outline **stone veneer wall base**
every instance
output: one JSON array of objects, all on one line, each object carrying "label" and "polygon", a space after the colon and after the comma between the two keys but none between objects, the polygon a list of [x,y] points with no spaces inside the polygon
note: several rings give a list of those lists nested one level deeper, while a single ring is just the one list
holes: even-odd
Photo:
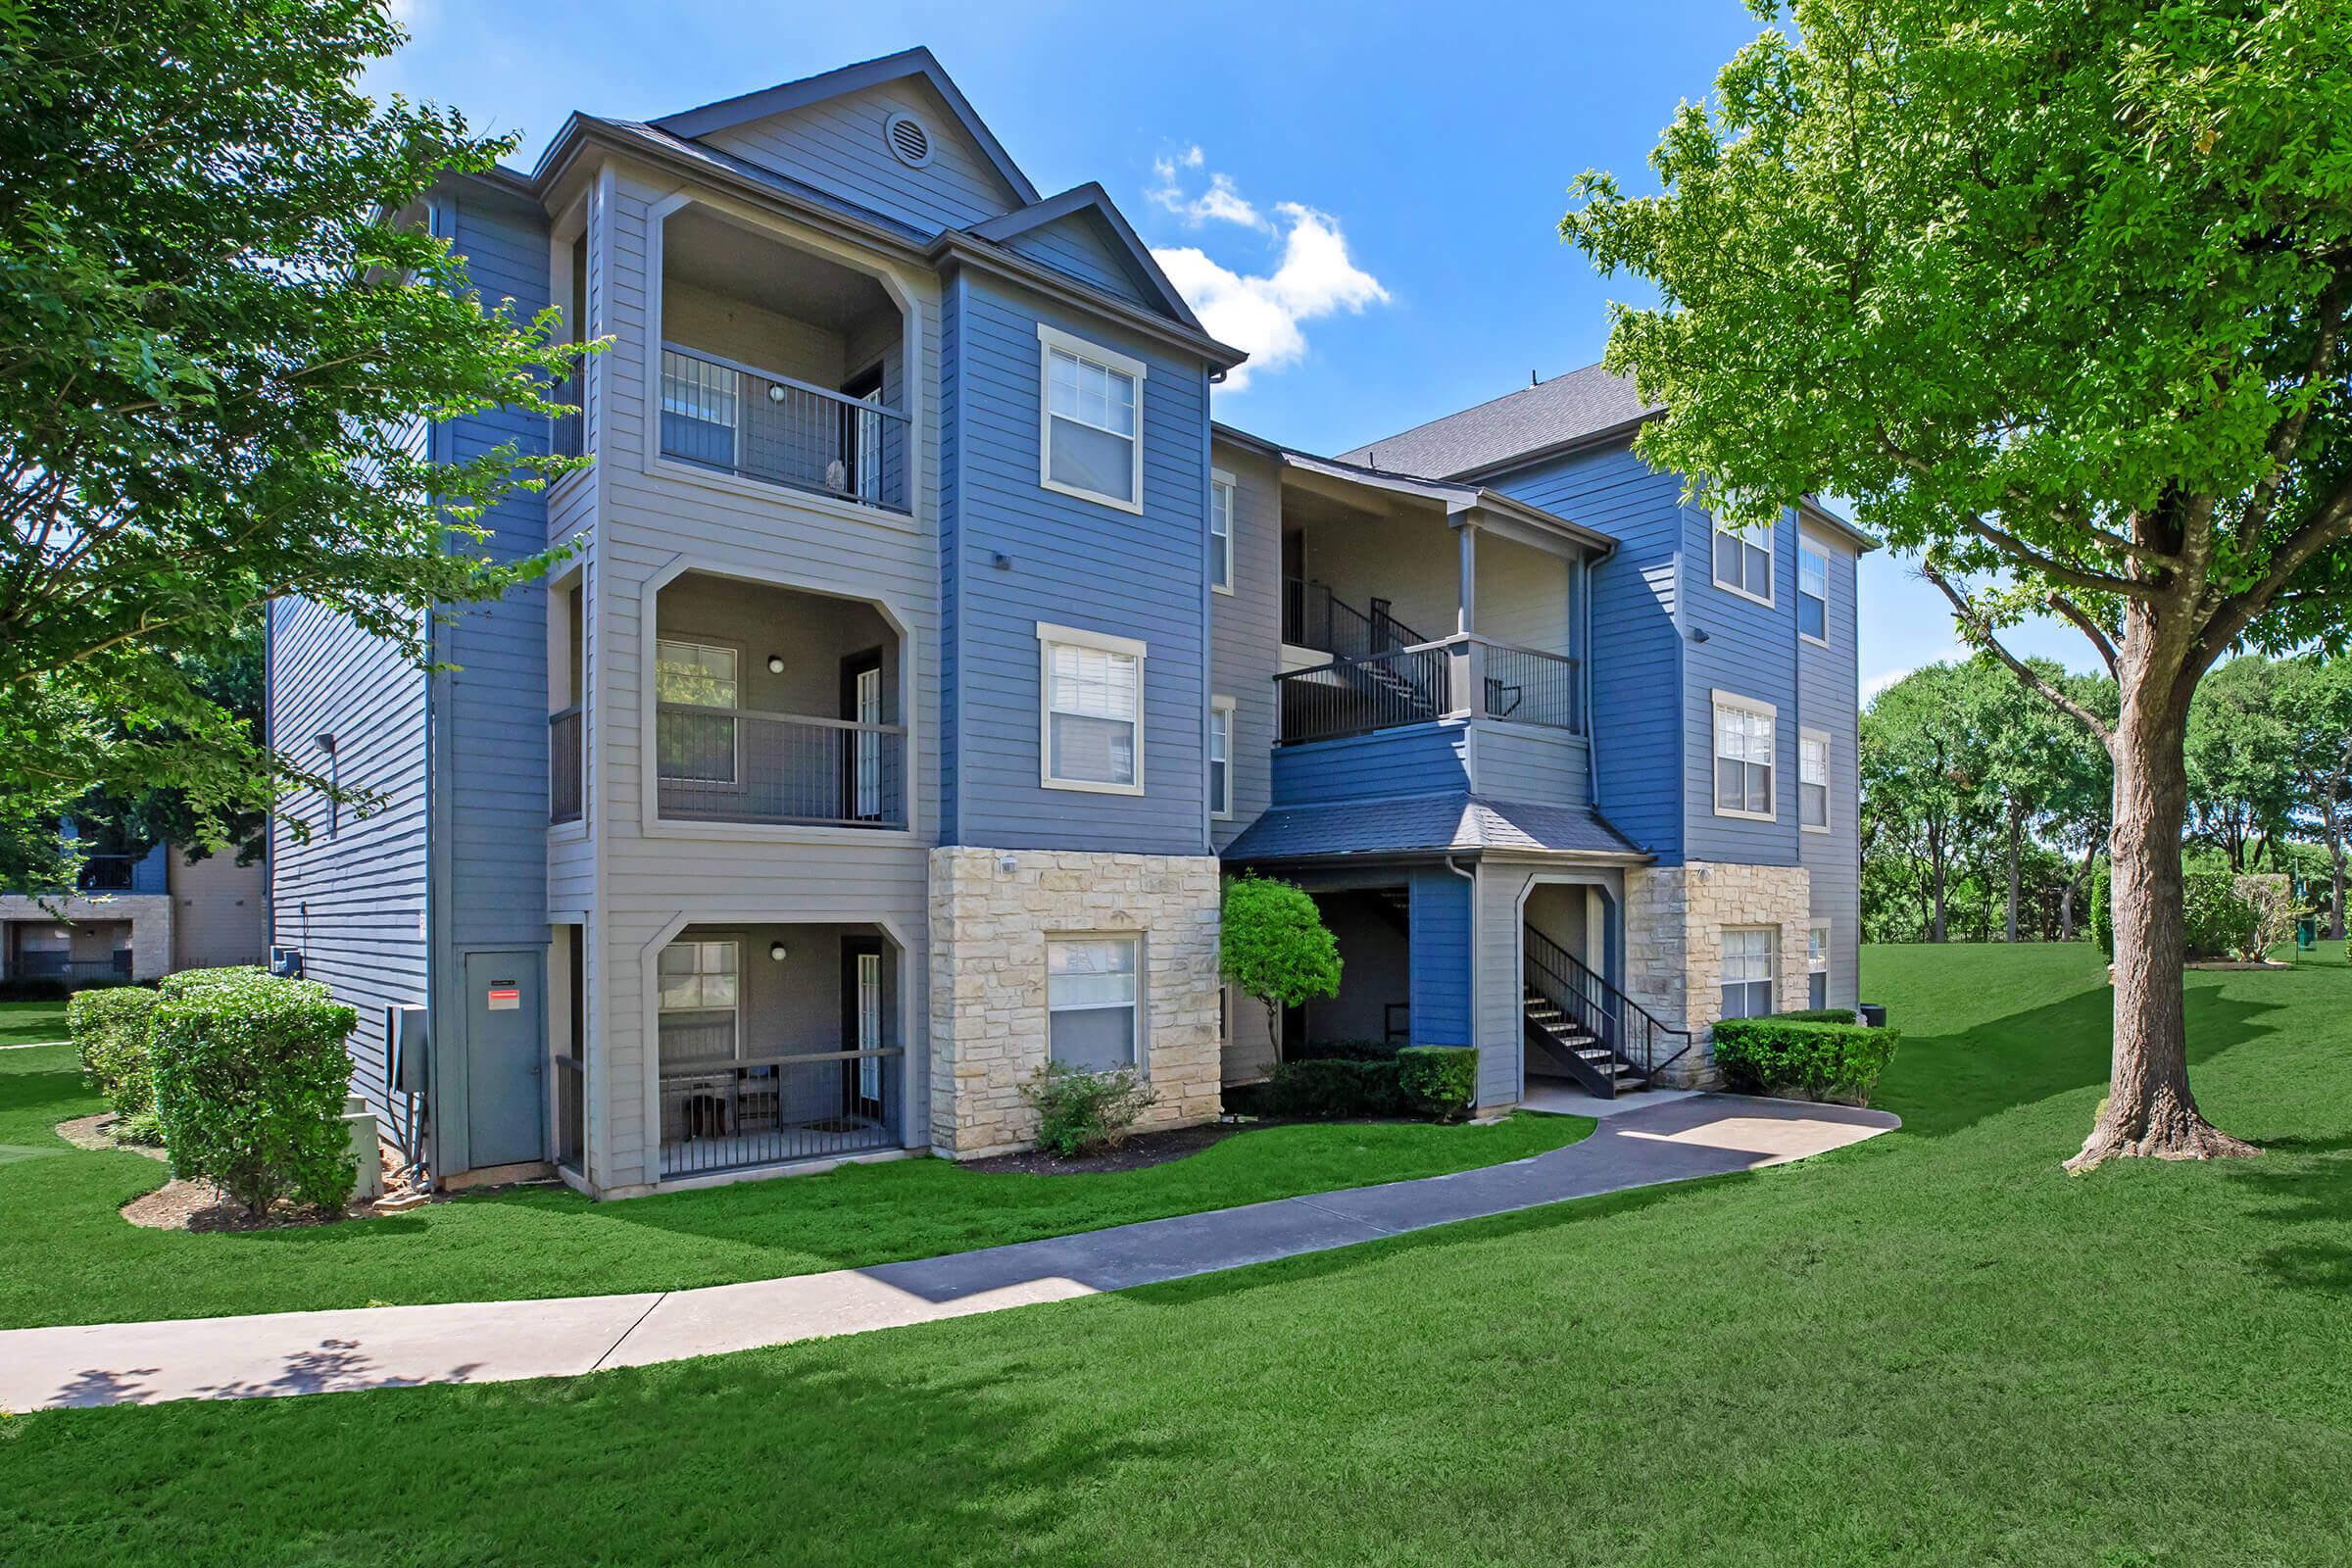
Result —
[{"label": "stone veneer wall base", "polygon": [[1212,1120],[1221,1112],[1218,955],[1221,869],[1215,858],[950,846],[929,853],[931,1143],[937,1152],[967,1160],[1030,1147],[1037,1119],[1020,1089],[1048,1058],[1046,939],[1055,935],[1130,935],[1139,939],[1140,1062],[1157,1099],[1138,1127],[1170,1128]]},{"label": "stone veneer wall base", "polygon": [[1668,1025],[1692,1031],[1691,1052],[1658,1077],[1668,1087],[1718,1087],[1722,1081],[1713,1059],[1711,1030],[1721,1015],[1722,932],[1725,927],[1767,926],[1779,929],[1776,1003],[1778,1010],[1799,1010],[1808,1004],[1806,952],[1811,916],[1809,872],[1803,867],[1713,862],[1630,868],[1626,875],[1626,993]]}]

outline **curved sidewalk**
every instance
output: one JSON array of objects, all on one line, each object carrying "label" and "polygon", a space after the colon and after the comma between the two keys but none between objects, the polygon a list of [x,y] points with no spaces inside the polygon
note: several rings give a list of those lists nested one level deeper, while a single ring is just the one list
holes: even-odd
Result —
[{"label": "curved sidewalk", "polygon": [[1147,1285],[1348,1246],[1400,1233],[1618,1191],[1755,1169],[1856,1143],[1900,1125],[1886,1111],[1702,1094],[1608,1115],[1585,1141],[1529,1159],[1442,1176],[1322,1194],[874,1267],[672,1292],[495,1302],[382,1307],[0,1331],[0,1409],[15,1410],[197,1398],[228,1398],[570,1375],[906,1325]]}]

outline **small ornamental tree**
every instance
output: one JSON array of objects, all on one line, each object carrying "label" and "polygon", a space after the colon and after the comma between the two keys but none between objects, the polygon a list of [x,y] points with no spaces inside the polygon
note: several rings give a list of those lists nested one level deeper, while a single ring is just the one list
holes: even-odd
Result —
[{"label": "small ornamental tree", "polygon": [[[1710,100],[1680,107],[1651,158],[1663,192],[1633,195],[1605,173],[1587,173],[1561,229],[1606,272],[1629,271],[1656,287],[1655,308],[1617,307],[1606,362],[1665,412],[1642,427],[1637,449],[1739,527],[1763,526],[1803,494],[1839,495],[1948,597],[1963,635],[2104,742],[2113,760],[2114,1041],[2110,1092],[2072,1169],[2120,1155],[2205,1157],[2255,1152],[2205,1121],[2188,1087],[2184,1014],[2181,829],[2190,795],[2183,740],[2204,674],[2234,650],[2343,644],[2352,599],[2352,423],[2345,338],[2352,321],[2352,6],[2329,0],[1946,4],[1939,0],[1756,0],[1763,17],[1788,16],[1723,68]],[[2078,629],[2120,684],[2116,714],[2097,713],[2007,651],[1998,634],[2030,612],[2056,616]]]},{"label": "small ornamental tree", "polygon": [[1219,965],[1224,981],[1259,1001],[1266,1010],[1270,1040],[1280,1060],[1281,1011],[1315,997],[1337,997],[1342,970],[1335,937],[1327,930],[1311,898],[1296,885],[1270,878],[1245,876],[1224,882]]}]

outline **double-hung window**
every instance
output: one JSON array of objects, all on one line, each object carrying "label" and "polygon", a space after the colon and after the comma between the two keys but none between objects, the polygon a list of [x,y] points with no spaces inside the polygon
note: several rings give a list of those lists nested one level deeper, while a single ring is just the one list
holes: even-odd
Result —
[{"label": "double-hung window", "polygon": [[1808,981],[1808,1008],[1821,1009],[1828,1007],[1829,955],[1830,927],[1825,923],[1816,923],[1809,928],[1807,957]]},{"label": "double-hung window", "polygon": [[1054,1061],[1095,1071],[1137,1065],[1138,956],[1135,937],[1054,937],[1047,941],[1049,1055]]},{"label": "double-hung window", "polygon": [[1830,741],[1826,732],[1800,731],[1799,760],[1800,764],[1800,826],[1809,831],[1827,831],[1830,825]]},{"label": "double-hung window", "polygon": [[1797,605],[1797,621],[1800,635],[1817,642],[1827,644],[1828,557],[1825,551],[1800,534],[1798,547],[1799,590]]},{"label": "double-hung window", "polygon": [[1045,488],[1136,513],[1142,513],[1141,394],[1147,368],[1142,363],[1040,323],[1044,399],[1041,438],[1041,482]]},{"label": "double-hung window", "polygon": [[1769,706],[1718,690],[1712,695],[1715,741],[1715,813],[1771,820],[1776,815],[1774,786],[1776,744],[1775,710]]},{"label": "double-hung window", "polygon": [[733,1059],[737,1056],[740,991],[739,946],[734,940],[682,940],[667,944],[659,956],[659,1048],[661,1064],[668,1067]]},{"label": "double-hung window", "polygon": [[1228,818],[1233,814],[1231,766],[1235,702],[1231,697],[1214,697],[1209,713],[1208,749],[1210,812],[1213,817]]},{"label": "double-hung window", "polygon": [[1713,578],[1716,585],[1769,605],[1773,597],[1772,574],[1772,529],[1768,526],[1736,533],[1719,519],[1715,521],[1713,537]]},{"label": "double-hung window", "polygon": [[1143,794],[1142,670],[1147,648],[1139,641],[1072,628],[1039,623],[1043,703],[1041,782],[1048,787],[1130,794]]},{"label": "double-hung window", "polygon": [[1233,558],[1233,521],[1236,488],[1234,476],[1221,470],[1212,471],[1209,517],[1208,564],[1210,585],[1218,592],[1232,593],[1234,584]]},{"label": "double-hung window", "polygon": [[1721,1016],[1728,1018],[1761,1016],[1774,1011],[1774,971],[1777,929],[1769,927],[1725,928],[1722,933]]},{"label": "double-hung window", "polygon": [[730,786],[737,782],[738,653],[731,647],[663,638],[657,645],[657,745],[660,778],[693,785]]}]

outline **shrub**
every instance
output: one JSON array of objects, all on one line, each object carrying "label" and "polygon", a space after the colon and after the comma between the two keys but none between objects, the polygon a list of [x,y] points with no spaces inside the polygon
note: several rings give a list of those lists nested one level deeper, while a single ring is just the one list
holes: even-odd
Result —
[{"label": "shrub", "polygon": [[49,1002],[68,1001],[75,992],[72,983],[60,977],[0,979],[0,1002]]},{"label": "shrub", "polygon": [[1393,1059],[1401,1048],[1396,1044],[1366,1040],[1326,1040],[1304,1042],[1291,1054],[1293,1060],[1323,1059],[1342,1059],[1361,1061],[1383,1061]]},{"label": "shrub", "polygon": [[1306,1057],[1275,1063],[1263,1096],[1264,1110],[1273,1115],[1316,1119],[1396,1116],[1406,1108],[1398,1081],[1398,1053],[1389,1053],[1371,1059],[1337,1056]]},{"label": "shrub", "polygon": [[2193,956],[2222,957],[2243,951],[2252,943],[2258,922],[2256,908],[2237,891],[2237,878],[2225,869],[2188,871],[2183,878],[2183,931],[2186,948]]},{"label": "shrub", "polygon": [[1439,1121],[1456,1121],[1467,1117],[1475,1102],[1478,1058],[1477,1049],[1462,1047],[1414,1046],[1397,1053],[1398,1088],[1409,1111]]},{"label": "shrub", "polygon": [[2309,910],[2294,895],[2291,879],[2282,873],[2239,875],[2232,884],[2237,897],[2248,906],[2249,928],[2240,956],[2257,960],[2266,958],[2271,949],[2292,937],[2298,920]]},{"label": "shrub", "polygon": [[1021,1088],[1022,1099],[1041,1115],[1034,1143],[1039,1150],[1066,1159],[1118,1143],[1156,1098],[1132,1066],[1097,1072],[1050,1060]]},{"label": "shrub", "polygon": [[1251,875],[1225,880],[1222,892],[1219,959],[1222,980],[1258,1001],[1266,1009],[1270,1039],[1281,1041],[1281,1010],[1318,997],[1337,997],[1342,970],[1336,943],[1309,895],[1291,883]]},{"label": "shrub", "polygon": [[358,1018],[318,982],[272,978],[258,970],[176,976],[163,986],[155,1012],[151,1046],[156,1108],[175,1176],[210,1180],[257,1214],[282,1196],[309,1206],[336,1208],[346,1201],[358,1175],[342,1117],[353,1066],[344,1045]]},{"label": "shrub", "polygon": [[1804,1099],[1866,1105],[1879,1078],[1892,1056],[1900,1038],[1899,1030],[1843,1023],[1792,1020],[1785,1016],[1772,1015],[1719,1021],[1713,1034],[1715,1059],[1733,1089],[1741,1092],[1798,1096]]},{"label": "shrub", "polygon": [[150,1031],[159,997],[155,991],[132,986],[84,991],[75,995],[68,1007],[68,1028],[80,1059],[85,1079],[101,1093],[120,1119],[152,1114],[154,1102],[150,1053]]},{"label": "shrub", "polygon": [[240,983],[259,978],[270,978],[267,969],[249,965],[177,971],[159,982],[157,989],[164,997],[175,996],[215,986]]},{"label": "shrub", "polygon": [[1858,1021],[1858,1012],[1851,1008],[1830,1007],[1832,1008],[1804,1009],[1771,1014],[1778,1020],[1789,1022],[1826,1022],[1850,1024]]}]

